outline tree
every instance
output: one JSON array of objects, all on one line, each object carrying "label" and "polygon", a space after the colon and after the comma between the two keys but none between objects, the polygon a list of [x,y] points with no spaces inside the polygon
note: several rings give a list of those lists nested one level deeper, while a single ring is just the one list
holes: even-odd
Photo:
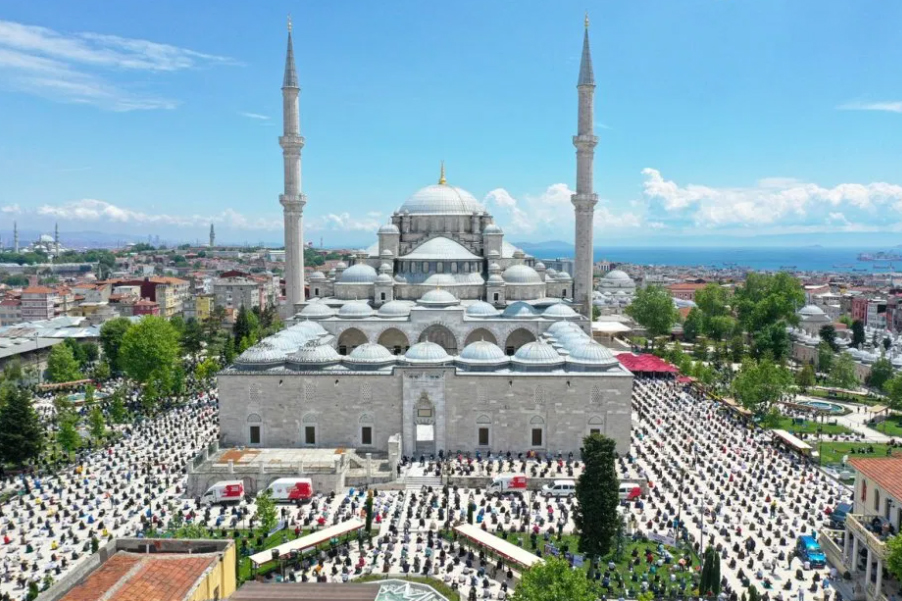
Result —
[{"label": "tree", "polygon": [[700,577],[699,588],[700,595],[705,596],[716,596],[720,594],[721,587],[720,566],[720,557],[715,548],[709,545],[705,552],[703,565]]},{"label": "tree", "polygon": [[839,322],[845,324],[848,328],[852,328],[853,322],[852,318],[848,315],[842,315],[838,320]]},{"label": "tree", "polygon": [[544,561],[534,565],[524,572],[520,581],[511,597],[511,601],[595,601],[596,593],[591,583],[581,570],[573,570],[567,560],[547,556]]},{"label": "tree", "polygon": [[209,385],[219,370],[221,368],[215,358],[209,357],[198,364],[195,370],[195,376],[197,380],[205,385]]},{"label": "tree", "polygon": [[700,290],[696,291],[694,299],[696,305],[703,313],[706,318],[711,318],[723,316],[727,316],[729,313],[727,289],[715,283],[708,283],[705,287]]},{"label": "tree", "polygon": [[679,314],[668,291],[660,286],[652,285],[638,289],[632,302],[626,309],[627,313],[648,331],[651,337],[655,337],[669,334],[673,326],[678,320]]},{"label": "tree", "polygon": [[89,341],[81,344],[86,362],[86,364],[90,364],[96,361],[99,357],[99,348],[96,342]]},{"label": "tree", "polygon": [[368,490],[365,505],[365,513],[366,517],[365,526],[365,531],[368,535],[372,528],[373,514],[373,494],[372,490]]},{"label": "tree", "polygon": [[732,392],[738,402],[759,416],[764,415],[776,401],[786,394],[793,381],[792,376],[788,369],[768,359],[763,359],[759,361],[748,360],[744,361],[738,374],[731,384]]},{"label": "tree", "polygon": [[849,353],[839,353],[830,371],[829,381],[831,386],[838,388],[850,390],[858,387],[858,380],[856,376],[856,368],[854,360]]},{"label": "tree", "polygon": [[[167,320],[159,316],[147,315],[129,329],[123,337],[120,350],[120,360],[126,374],[137,381],[146,384],[151,380],[152,376],[161,383],[167,383],[179,354],[178,333]],[[164,394],[168,391],[168,386],[162,386],[159,393]]]},{"label": "tree", "polygon": [[94,379],[102,382],[108,380],[112,375],[109,363],[105,359],[96,364],[94,368],[93,375]]},{"label": "tree", "polygon": [[15,466],[20,466],[38,457],[43,449],[44,442],[43,429],[37,414],[33,409],[31,396],[26,389],[14,386],[5,382],[0,388],[0,424],[4,424],[0,429],[0,460]]},{"label": "tree", "polygon": [[77,362],[80,369],[84,369],[87,364],[87,355],[83,346],[74,338],[67,338],[62,342],[70,348],[72,355]]},{"label": "tree", "polygon": [[858,348],[865,343],[865,330],[863,321],[859,320],[855,320],[852,324],[852,335],[851,344],[853,347]]},{"label": "tree", "polygon": [[752,345],[751,354],[757,359],[768,357],[777,362],[783,362],[789,353],[790,347],[790,339],[784,322],[780,321],[763,327],[759,330],[755,331],[752,338]]},{"label": "tree", "polygon": [[760,601],[760,596],[756,588],[753,584],[748,587],[748,601]]},{"label": "tree", "polygon": [[836,328],[831,324],[825,324],[820,328],[819,333],[821,340],[827,343],[834,352],[838,350],[838,346],[836,342]]},{"label": "tree", "polygon": [[747,332],[757,332],[768,326],[774,325],[782,321],[792,324],[799,322],[795,311],[804,304],[804,292],[799,281],[787,273],[767,274],[753,272],[748,274],[743,285],[736,289],[733,301],[739,320]]},{"label": "tree", "polygon": [[220,356],[220,363],[226,366],[231,365],[236,356],[236,351],[233,338],[229,335],[223,344]]},{"label": "tree", "polygon": [[884,384],[892,377],[893,371],[891,361],[885,357],[880,357],[871,367],[871,371],[867,382],[870,387],[880,390],[883,390]]},{"label": "tree", "polygon": [[806,363],[796,374],[796,384],[804,391],[816,384],[816,375],[813,367],[810,363]]},{"label": "tree", "polygon": [[599,434],[591,434],[584,439],[582,453],[585,468],[576,483],[576,497],[579,505],[574,509],[574,522],[580,537],[578,545],[579,551],[588,557],[594,570],[595,561],[610,552],[612,540],[616,534],[619,502],[619,484],[615,465],[617,456],[614,440]]},{"label": "tree", "polygon": [[118,388],[111,396],[109,407],[109,416],[113,423],[122,424],[127,420],[128,414],[123,398],[123,392]]},{"label": "tree", "polygon": [[103,412],[99,406],[95,405],[91,410],[88,416],[88,423],[91,436],[96,440],[101,440],[105,435],[106,430],[105,427],[105,422]]},{"label": "tree", "polygon": [[103,352],[113,373],[118,374],[124,371],[120,362],[120,348],[124,337],[126,333],[132,326],[132,322],[127,318],[121,317],[110,320],[104,323],[100,330],[100,341]]},{"label": "tree", "polygon": [[902,536],[897,535],[888,539],[886,543],[886,549],[887,553],[886,566],[887,571],[897,580],[902,580]]},{"label": "tree", "polygon": [[239,309],[233,329],[234,339],[239,342],[239,346],[245,344],[245,340],[249,341],[248,347],[256,343],[259,324],[257,316],[252,311],[248,311],[242,303]]},{"label": "tree", "polygon": [[255,519],[259,522],[261,530],[261,534],[265,536],[273,530],[277,524],[278,520],[278,516],[276,508],[269,489],[266,489],[258,495],[256,499],[256,508]]},{"label": "tree", "polygon": [[822,340],[818,344],[816,348],[817,352],[817,364],[818,370],[822,373],[829,373],[832,367],[835,354],[829,344]]},{"label": "tree", "polygon": [[715,340],[721,340],[729,336],[735,330],[736,322],[732,317],[725,315],[718,315],[720,316],[706,317],[704,323],[706,335]]},{"label": "tree", "polygon": [[60,426],[56,436],[58,444],[69,456],[80,448],[82,442],[81,437],[77,429],[78,417],[71,413],[60,416]]},{"label": "tree", "polygon": [[884,389],[887,395],[887,405],[892,409],[898,411],[902,411],[902,372],[898,372],[894,377],[887,381],[884,385]]},{"label": "tree", "polygon": [[689,312],[683,324],[683,337],[686,342],[694,342],[698,335],[703,332],[703,326],[704,316],[699,308],[692,308]]},{"label": "tree", "polygon": [[186,321],[181,333],[181,344],[184,351],[190,355],[195,356],[202,350],[203,330],[201,326],[196,319],[191,318]]},{"label": "tree", "polygon": [[82,375],[79,370],[79,365],[73,354],[70,346],[66,344],[57,344],[51,350],[47,362],[47,376],[50,381],[55,383],[76,381],[82,379]]},{"label": "tree", "polygon": [[730,341],[730,349],[731,359],[733,363],[740,363],[744,357],[745,351],[745,344],[742,335],[734,335]]}]

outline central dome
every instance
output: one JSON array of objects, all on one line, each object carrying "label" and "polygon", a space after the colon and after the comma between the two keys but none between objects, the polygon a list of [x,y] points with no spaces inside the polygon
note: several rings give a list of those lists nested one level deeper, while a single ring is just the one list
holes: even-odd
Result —
[{"label": "central dome", "polygon": [[420,189],[407,199],[399,210],[400,213],[419,214],[458,214],[471,215],[475,212],[481,214],[485,212],[485,208],[467,191],[457,187],[444,184],[434,184]]}]

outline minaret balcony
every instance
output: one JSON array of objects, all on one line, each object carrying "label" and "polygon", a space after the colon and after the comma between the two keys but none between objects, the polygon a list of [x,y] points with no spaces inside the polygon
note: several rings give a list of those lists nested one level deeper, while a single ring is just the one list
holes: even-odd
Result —
[{"label": "minaret balcony", "polygon": [[287,134],[279,137],[279,143],[282,148],[295,147],[300,148],[304,146],[305,140],[303,136],[291,134]]},{"label": "minaret balcony", "polygon": [[586,148],[590,149],[595,147],[598,142],[598,137],[594,135],[588,134],[579,134],[581,135],[576,135],[572,138],[574,146],[581,148]]}]

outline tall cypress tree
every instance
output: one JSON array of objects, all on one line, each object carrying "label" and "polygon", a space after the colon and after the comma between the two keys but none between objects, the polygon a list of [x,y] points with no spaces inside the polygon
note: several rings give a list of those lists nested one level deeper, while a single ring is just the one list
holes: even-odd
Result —
[{"label": "tall cypress tree", "polygon": [[0,409],[0,459],[15,466],[19,466],[38,457],[43,449],[44,440],[43,431],[38,417],[32,406],[30,394],[23,388],[16,389],[11,386],[0,387],[0,393],[5,401]]},{"label": "tall cypress tree", "polygon": [[615,464],[617,457],[614,440],[599,434],[592,434],[584,439],[582,454],[585,467],[576,484],[576,496],[579,503],[574,511],[574,520],[579,537],[578,550],[589,558],[593,572],[598,558],[605,556],[611,551],[612,543],[617,532],[619,497],[619,484]]}]

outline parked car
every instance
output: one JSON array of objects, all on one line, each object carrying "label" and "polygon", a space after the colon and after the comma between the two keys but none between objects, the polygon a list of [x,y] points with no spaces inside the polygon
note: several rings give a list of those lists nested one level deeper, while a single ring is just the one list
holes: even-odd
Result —
[{"label": "parked car", "polygon": [[803,562],[807,562],[812,568],[822,568],[826,566],[826,557],[821,547],[814,536],[808,535],[798,537],[796,547],[796,554],[801,558]]},{"label": "parked car", "polygon": [[555,480],[553,483],[545,485],[542,489],[543,493],[551,496],[572,498],[575,494],[576,483],[572,480]]}]

